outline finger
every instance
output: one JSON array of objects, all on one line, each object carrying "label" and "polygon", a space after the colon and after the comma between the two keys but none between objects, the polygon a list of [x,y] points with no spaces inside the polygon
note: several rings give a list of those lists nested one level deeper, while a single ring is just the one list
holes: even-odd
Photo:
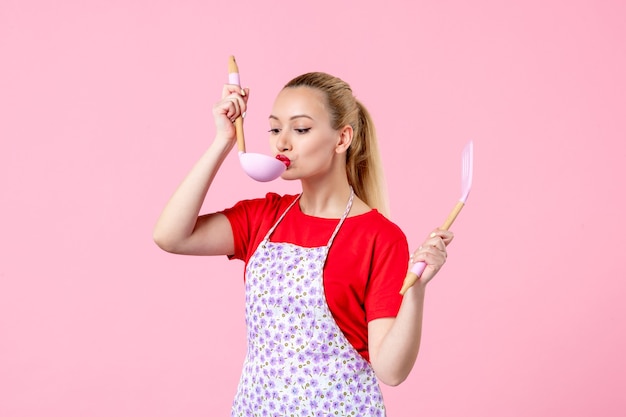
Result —
[{"label": "finger", "polygon": [[224,114],[233,121],[242,113],[239,101],[235,97],[229,96],[224,101],[225,105],[224,110],[225,110]]},{"label": "finger", "polygon": [[235,103],[236,103],[237,112],[237,116],[244,113],[247,109],[247,96],[243,98],[240,94],[236,93],[231,93],[230,95],[225,98],[225,100],[229,100],[234,102]]},{"label": "finger", "polygon": [[446,262],[447,258],[447,253],[432,247],[427,247],[429,248],[424,248],[422,252],[415,257],[416,261],[424,261],[427,265],[435,267],[440,267]]},{"label": "finger", "polygon": [[222,94],[222,98],[224,98],[234,93],[238,94],[243,97],[243,96],[247,96],[249,93],[249,89],[246,89],[242,88],[238,85],[234,84],[225,84],[223,87]]},{"label": "finger", "polygon": [[441,238],[446,246],[452,241],[454,237],[454,233],[448,230],[442,230],[438,228],[434,230],[433,230],[431,234],[429,236],[430,238],[437,237]]},{"label": "finger", "polygon": [[428,265],[443,265],[447,258],[447,252],[431,246],[422,246],[410,256],[410,265],[420,262],[424,262]]},{"label": "finger", "polygon": [[422,244],[425,247],[430,247],[435,248],[442,251],[445,250],[446,245],[442,239],[438,237],[434,237],[427,240]]},{"label": "finger", "polygon": [[431,268],[433,267],[427,266],[420,277],[420,281],[421,281],[425,284],[426,284],[433,279],[438,272],[438,270]]},{"label": "finger", "polygon": [[237,112],[237,108],[235,103],[230,100],[225,100],[217,105],[214,111],[215,115],[219,117],[222,116],[232,121]]},{"label": "finger", "polygon": [[437,237],[426,240],[410,257],[412,262],[418,262],[421,260],[425,260],[425,257],[429,254],[430,256],[441,257],[445,261],[447,258],[447,250],[445,245],[441,239]]},{"label": "finger", "polygon": [[427,248],[430,247],[435,248],[438,250],[445,250],[446,246],[445,242],[438,236],[434,236],[436,237],[431,237],[427,239],[422,243],[421,247]]}]

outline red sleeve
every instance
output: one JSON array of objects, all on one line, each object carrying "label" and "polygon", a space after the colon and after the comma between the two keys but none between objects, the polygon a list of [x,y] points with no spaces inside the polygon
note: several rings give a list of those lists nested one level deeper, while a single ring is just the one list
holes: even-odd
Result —
[{"label": "red sleeve", "polygon": [[228,219],[231,225],[234,241],[234,246],[235,250],[234,254],[229,255],[229,259],[239,259],[246,262],[271,227],[285,200],[280,195],[273,193],[267,193],[265,198],[242,200],[230,208],[226,209],[222,212]]},{"label": "red sleeve", "polygon": [[380,253],[375,253],[380,249],[376,248],[372,258],[372,269],[369,281],[366,289],[365,298],[366,321],[368,322],[379,318],[392,317],[396,317],[402,301],[402,297],[399,292],[407,272],[409,257],[409,251],[407,241],[403,234],[390,243],[381,247]]}]

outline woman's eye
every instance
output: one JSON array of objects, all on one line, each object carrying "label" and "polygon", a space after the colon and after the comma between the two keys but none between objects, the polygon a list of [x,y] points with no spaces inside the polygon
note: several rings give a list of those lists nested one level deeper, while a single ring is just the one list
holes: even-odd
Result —
[{"label": "woman's eye", "polygon": [[271,130],[267,131],[273,135],[276,135],[281,131],[277,128],[272,128],[274,129],[269,129]]},{"label": "woman's eye", "polygon": [[304,134],[308,132],[312,128],[298,128],[294,129],[298,134]]}]

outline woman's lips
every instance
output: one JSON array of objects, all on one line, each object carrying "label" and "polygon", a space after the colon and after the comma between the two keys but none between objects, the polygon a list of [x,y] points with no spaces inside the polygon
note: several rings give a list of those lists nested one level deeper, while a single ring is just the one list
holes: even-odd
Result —
[{"label": "woman's lips", "polygon": [[276,159],[277,159],[283,163],[284,163],[286,167],[289,167],[291,163],[291,161],[285,156],[281,154],[277,155],[276,154]]}]

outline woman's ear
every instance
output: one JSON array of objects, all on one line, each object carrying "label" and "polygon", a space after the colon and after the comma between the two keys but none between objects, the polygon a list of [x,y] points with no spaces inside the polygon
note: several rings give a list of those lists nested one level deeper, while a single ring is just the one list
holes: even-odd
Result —
[{"label": "woman's ear", "polygon": [[353,129],[349,124],[339,130],[339,135],[335,151],[338,153],[345,153],[349,147],[352,141],[353,137]]}]

